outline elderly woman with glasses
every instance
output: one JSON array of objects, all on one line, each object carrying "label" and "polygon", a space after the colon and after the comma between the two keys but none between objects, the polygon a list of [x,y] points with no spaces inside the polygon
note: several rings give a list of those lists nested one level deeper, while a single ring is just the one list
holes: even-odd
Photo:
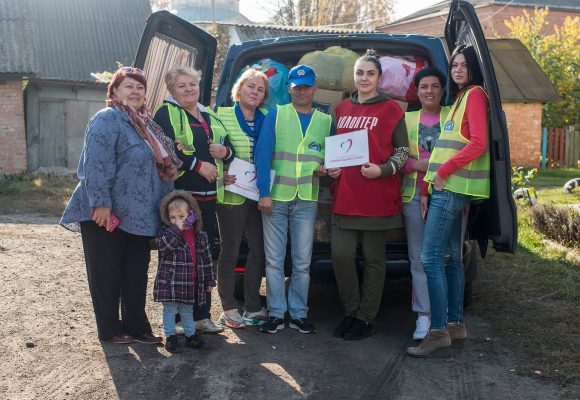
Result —
[{"label": "elderly woman with glasses", "polygon": [[[163,129],[167,135],[179,143],[177,154],[183,164],[179,177],[175,182],[175,188],[190,192],[197,201],[200,207],[205,230],[212,246],[212,254],[216,259],[217,251],[215,244],[217,229],[216,207],[218,167],[222,162],[231,162],[234,157],[234,150],[224,132],[224,128],[214,112],[199,103],[201,73],[191,68],[175,68],[167,72],[165,79],[166,86],[171,96],[164,100],[156,112],[154,119]],[[209,292],[206,304],[194,307],[194,316],[198,330],[208,333],[218,333],[223,331],[223,327],[213,323],[210,317],[211,297]],[[218,137],[224,140],[213,140]]]},{"label": "elderly woman with glasses", "polygon": [[97,324],[98,336],[101,340],[124,345],[136,341],[148,344],[161,343],[162,339],[153,335],[145,310],[150,249],[149,242],[156,234],[160,224],[158,209],[161,198],[173,189],[173,182],[182,163],[175,154],[171,140],[165,136],[162,129],[154,122],[145,106],[147,80],[141,70],[124,66],[114,74],[108,87],[107,98],[107,107],[99,111],[88,123],[77,173],[80,181],[69,202],[60,223],[67,228],[81,233],[90,292]]}]

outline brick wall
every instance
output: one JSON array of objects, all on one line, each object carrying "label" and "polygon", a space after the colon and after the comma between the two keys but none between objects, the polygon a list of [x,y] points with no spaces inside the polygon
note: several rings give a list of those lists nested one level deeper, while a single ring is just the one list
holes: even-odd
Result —
[{"label": "brick wall", "polygon": [[0,174],[4,174],[20,172],[27,169],[26,139],[23,97],[23,83],[19,80],[0,81]]},{"label": "brick wall", "polygon": [[504,102],[502,105],[506,115],[509,134],[511,166],[538,167],[540,163],[542,127],[542,103],[514,103]]},{"label": "brick wall", "polygon": [[[488,5],[490,6],[477,7],[476,12],[486,38],[505,37],[509,34],[509,30],[504,23],[505,19],[509,21],[510,17],[524,16],[523,11],[526,10],[529,15],[533,15],[534,9],[530,7],[507,6],[495,5]],[[422,34],[436,36],[443,36],[445,24],[448,15],[448,11],[438,14],[431,17],[413,21],[409,21],[380,28],[381,31],[388,33],[405,33]],[[564,19],[568,16],[579,16],[580,12],[568,11],[550,10],[547,19],[547,23],[544,34],[554,34],[554,24],[562,26]]]}]

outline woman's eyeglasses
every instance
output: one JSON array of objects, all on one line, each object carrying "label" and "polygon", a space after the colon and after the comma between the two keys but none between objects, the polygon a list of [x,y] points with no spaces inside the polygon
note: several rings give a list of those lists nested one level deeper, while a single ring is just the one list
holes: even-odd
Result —
[{"label": "woman's eyeglasses", "polygon": [[144,75],[144,73],[141,69],[133,67],[121,67],[120,70],[127,73],[132,73],[142,75]]}]

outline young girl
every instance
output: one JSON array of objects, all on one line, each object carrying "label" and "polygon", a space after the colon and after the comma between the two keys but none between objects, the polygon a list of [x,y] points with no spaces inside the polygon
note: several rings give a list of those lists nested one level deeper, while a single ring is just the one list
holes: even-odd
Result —
[{"label": "young girl", "polygon": [[159,263],[154,286],[154,301],[163,302],[163,322],[166,339],[165,349],[171,352],[178,352],[182,350],[183,346],[176,334],[175,317],[179,313],[186,336],[185,346],[192,348],[198,348],[203,346],[204,342],[196,331],[196,326],[193,315],[193,303],[204,304],[207,299],[207,295],[216,285],[216,281],[212,266],[211,252],[207,234],[202,229],[201,211],[197,202],[190,193],[183,191],[174,191],[165,197],[160,204],[160,211],[161,219],[164,225],[159,231],[156,241],[158,247]]}]

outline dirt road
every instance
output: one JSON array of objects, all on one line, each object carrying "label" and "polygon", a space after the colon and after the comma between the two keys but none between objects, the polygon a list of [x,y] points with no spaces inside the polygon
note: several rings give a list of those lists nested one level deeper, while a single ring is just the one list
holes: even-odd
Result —
[{"label": "dirt road", "polygon": [[[493,336],[491,326],[475,315],[467,314],[469,337],[462,348],[454,347],[452,359],[413,359],[405,356],[404,350],[410,344],[414,321],[409,305],[410,289],[408,282],[391,282],[386,285],[383,303],[372,337],[359,342],[346,342],[332,337],[332,330],[342,317],[336,288],[331,277],[312,277],[309,318],[318,326],[318,335],[304,335],[287,328],[275,335],[266,335],[252,329],[237,330],[214,336],[206,335],[209,348],[171,355],[162,348],[136,344],[121,346],[100,343],[97,338],[87,284],[80,237],[56,225],[56,218],[28,215],[0,215],[0,338],[4,347],[0,361],[0,398],[7,399],[353,399],[560,399],[558,386],[538,379],[518,375],[514,368],[518,363],[514,355],[502,346],[501,339]],[[148,313],[155,332],[161,333],[161,305],[152,302],[148,293]],[[212,313],[217,320],[220,310],[215,295]],[[156,267],[154,256],[150,269],[150,288]]]}]

